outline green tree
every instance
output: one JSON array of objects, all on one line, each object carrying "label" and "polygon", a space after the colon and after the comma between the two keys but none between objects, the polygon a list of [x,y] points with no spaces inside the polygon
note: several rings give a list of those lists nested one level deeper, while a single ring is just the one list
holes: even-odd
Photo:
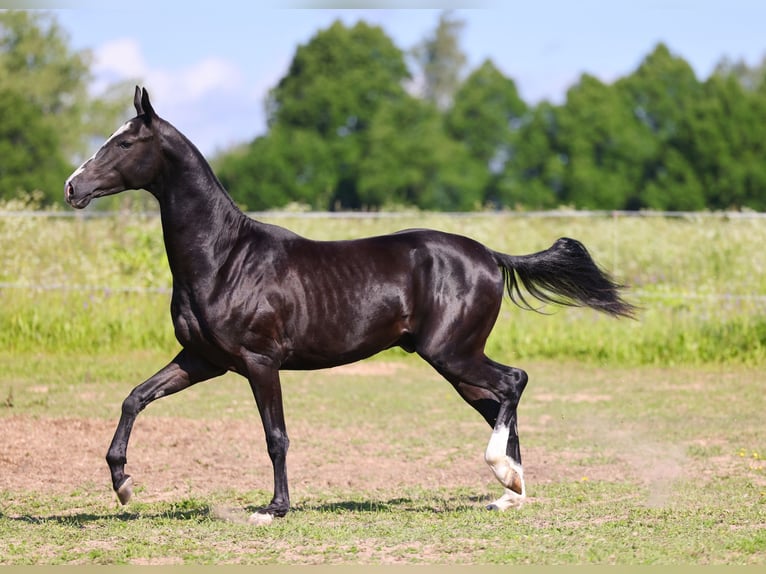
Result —
[{"label": "green tree", "polygon": [[643,178],[637,183],[639,194],[635,207],[649,207],[657,209],[701,209],[705,204],[703,189],[690,159],[693,152],[693,143],[689,136],[688,124],[690,112],[703,95],[702,87],[690,65],[683,58],[673,55],[665,44],[660,43],[644,60],[634,73],[618,81],[615,86],[624,93],[636,118],[652,135],[655,141],[655,150],[651,157],[644,157]]},{"label": "green tree", "polygon": [[284,206],[291,202],[305,204],[317,209],[326,209],[330,204],[336,183],[335,167],[329,150],[320,136],[315,132],[303,129],[289,129],[276,127],[266,136],[259,137],[249,144],[222,156],[216,160],[216,169],[222,183],[237,201],[249,209],[260,210]]},{"label": "green tree", "polygon": [[633,73],[617,82],[617,87],[626,93],[633,107],[636,117],[664,142],[672,142],[677,135],[679,127],[688,105],[692,104],[701,94],[701,85],[689,63],[679,56],[673,55],[665,44],[659,43]]},{"label": "green tree", "polygon": [[[93,99],[87,94],[87,85],[90,78],[90,55],[87,51],[73,52],[68,45],[68,40],[52,14],[32,11],[0,11],[0,85],[6,93],[3,98],[2,121],[10,123],[3,130],[6,137],[24,140],[26,154],[12,153],[1,157],[3,174],[30,172],[32,176],[0,181],[0,194],[6,196],[23,191],[42,190],[47,203],[61,201],[62,180],[58,180],[60,173],[53,178],[50,174],[61,168],[61,162],[72,164],[82,160],[90,147],[93,136],[104,136],[113,128],[116,115],[124,110],[124,91],[119,100]],[[15,112],[29,120],[29,134],[12,135],[16,127]],[[12,139],[4,140],[4,145],[9,146]],[[43,156],[51,159],[41,163]]]},{"label": "green tree", "polygon": [[647,181],[642,192],[642,207],[659,210],[686,211],[700,210],[705,208],[704,190],[697,174],[687,159],[680,151],[670,146],[664,152],[661,162],[655,167],[652,178]]},{"label": "green tree", "polygon": [[[361,204],[358,194],[359,165],[367,131],[378,108],[384,103],[406,98],[403,83],[409,76],[402,51],[397,48],[381,28],[361,22],[349,28],[338,21],[325,30],[320,31],[305,45],[299,46],[287,74],[271,92],[267,104],[270,134],[276,130],[302,130],[316,134],[326,148],[332,163],[331,171],[324,162],[321,170],[304,172],[306,188],[312,188],[325,202],[328,180],[335,185],[325,207],[359,208]],[[267,170],[257,177],[261,183],[274,174]],[[288,148],[274,144],[274,153],[286,153]]]},{"label": "green tree", "polygon": [[350,28],[337,20],[328,29],[319,31],[306,45],[299,46],[286,75],[270,93],[267,107],[269,126],[278,125],[314,130],[324,138],[331,139],[347,136],[364,130],[376,108],[381,102],[404,95],[403,80],[409,77],[403,55],[381,28],[361,22]]},{"label": "green tree", "polygon": [[564,178],[567,166],[567,159],[560,151],[557,144],[559,129],[558,108],[547,102],[542,102],[530,111],[519,129],[517,138],[520,145],[515,147],[514,153],[493,182],[493,191],[503,205],[514,208],[524,207],[535,209],[555,208],[562,204],[564,191]]},{"label": "green tree", "polygon": [[471,73],[456,92],[452,106],[446,113],[446,125],[451,136],[465,143],[471,154],[490,168],[490,164],[497,164],[499,168],[514,153],[517,142],[515,136],[527,112],[527,106],[519,95],[514,81],[504,76],[490,60],[486,60],[481,66]]},{"label": "green tree", "polygon": [[566,101],[558,115],[558,152],[567,161],[562,198],[568,204],[587,209],[625,209],[638,204],[637,184],[641,179],[647,162],[652,161],[656,154],[655,136],[635,117],[629,101],[622,92],[590,75],[584,74],[576,85],[569,89]]},{"label": "green tree", "polygon": [[490,60],[486,60],[481,66],[471,73],[456,92],[451,108],[446,113],[445,120],[449,134],[455,139],[463,143],[472,157],[481,165],[483,172],[484,202],[499,205],[507,205],[512,198],[507,189],[508,180],[503,176],[507,162],[513,160],[520,146],[525,144],[519,140],[519,133],[528,113],[527,106],[519,95],[514,81],[504,76]]},{"label": "green tree", "polygon": [[742,59],[734,61],[726,57],[722,58],[718,63],[710,79],[717,78],[733,78],[740,83],[743,89],[747,91],[756,91],[762,86],[766,80],[766,56],[764,56],[759,64],[753,67],[750,66]]},{"label": "green tree", "polygon": [[459,37],[465,25],[465,21],[453,17],[451,11],[443,11],[440,16],[438,24],[432,36],[426,38],[412,49],[411,53],[421,72],[420,80],[422,84],[422,96],[427,100],[433,103],[441,110],[445,110],[450,106],[453,95],[461,83],[461,72],[467,61],[466,57],[459,44]]},{"label": "green tree", "polygon": [[688,142],[689,157],[705,191],[707,205],[712,208],[723,209],[746,207],[757,209],[766,209],[766,97],[743,85],[738,74],[723,75],[716,72],[703,84],[703,94],[690,108],[684,128]]},{"label": "green tree", "polygon": [[400,205],[414,205],[422,209],[451,211],[472,210],[480,206],[482,189],[482,167],[470,155],[464,145],[449,138],[445,131],[442,116],[433,104],[412,98],[383,104],[378,110],[371,126],[360,171],[359,193],[363,204],[367,207],[379,208]]},{"label": "green tree", "polygon": [[54,189],[60,197],[64,180],[71,169],[69,163],[64,160],[57,132],[51,129],[35,104],[13,90],[0,89],[0,198],[9,199],[26,192],[41,191],[49,202],[53,200]]}]

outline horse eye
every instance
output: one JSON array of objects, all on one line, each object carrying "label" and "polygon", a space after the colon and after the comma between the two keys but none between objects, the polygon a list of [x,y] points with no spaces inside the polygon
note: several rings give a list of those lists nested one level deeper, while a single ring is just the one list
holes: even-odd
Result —
[{"label": "horse eye", "polygon": [[133,143],[125,140],[123,140],[118,143],[118,146],[123,149],[129,149],[131,146],[132,144]]}]

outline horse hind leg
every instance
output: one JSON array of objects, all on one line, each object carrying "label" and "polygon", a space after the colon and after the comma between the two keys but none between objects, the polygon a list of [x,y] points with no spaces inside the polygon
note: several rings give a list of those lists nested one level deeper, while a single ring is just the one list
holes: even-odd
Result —
[{"label": "horse hind leg", "polygon": [[488,509],[503,511],[512,507],[521,507],[526,497],[526,493],[517,426],[517,406],[528,379],[527,374],[523,370],[499,364],[485,357],[479,361],[453,361],[446,363],[427,359],[456,389],[463,399],[479,412],[493,429],[483,457],[495,476],[505,490],[502,496],[487,506]]},{"label": "horse hind leg", "polygon": [[485,460],[500,483],[505,489],[504,494],[488,506],[488,509],[502,511],[512,507],[519,507],[524,503],[526,496],[525,484],[521,460],[517,426],[516,406],[505,402],[501,410],[509,411],[508,415],[499,416],[491,435],[485,453]]}]

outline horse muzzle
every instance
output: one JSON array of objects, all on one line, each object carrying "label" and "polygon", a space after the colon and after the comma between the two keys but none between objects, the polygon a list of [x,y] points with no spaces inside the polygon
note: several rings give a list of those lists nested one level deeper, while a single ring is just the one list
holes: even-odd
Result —
[{"label": "horse muzzle", "polygon": [[64,194],[66,202],[71,206],[77,209],[81,209],[87,206],[90,201],[90,195],[87,194],[78,198],[73,184],[69,179],[65,184]]}]

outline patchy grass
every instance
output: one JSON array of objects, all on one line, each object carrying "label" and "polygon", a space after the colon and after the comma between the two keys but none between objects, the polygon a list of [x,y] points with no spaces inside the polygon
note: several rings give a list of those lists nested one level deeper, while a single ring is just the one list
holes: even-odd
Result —
[{"label": "patchy grass", "polygon": [[283,374],[291,447],[288,462],[294,510],[267,528],[246,525],[247,515],[270,498],[271,472],[259,422],[245,381],[230,375],[152,404],[137,420],[127,467],[138,482],[134,502],[121,508],[112,495],[103,456],[118,416],[120,402],[134,384],[158,368],[166,358],[160,352],[137,352],[119,356],[1,355],[0,389],[13,388],[13,406],[0,407],[0,564],[766,564],[766,481],[763,379],[760,370],[743,367],[624,368],[575,362],[530,361],[522,364],[531,377],[520,407],[520,429],[529,500],[522,509],[499,514],[482,509],[501,492],[481,458],[490,430],[426,364],[390,353],[377,360],[328,371]]}]

